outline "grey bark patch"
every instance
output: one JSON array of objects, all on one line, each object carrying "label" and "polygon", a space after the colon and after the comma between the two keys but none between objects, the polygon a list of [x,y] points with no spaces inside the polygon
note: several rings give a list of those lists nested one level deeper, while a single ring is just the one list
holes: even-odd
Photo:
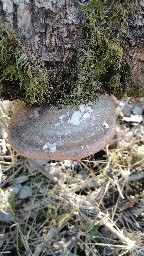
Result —
[{"label": "grey bark patch", "polygon": [[81,35],[82,35],[81,31],[80,26],[81,17],[79,8],[77,2],[73,0],[56,0],[58,1],[53,0],[49,1],[45,0],[41,1],[37,0],[33,0],[27,1],[23,0],[19,1],[9,0],[1,0],[2,12],[4,12],[6,16],[5,19],[11,27],[15,29],[23,39],[23,43],[32,49],[32,50],[38,57],[40,56],[45,61],[52,64],[58,68],[63,67],[65,62],[67,63],[72,60],[75,55],[75,50],[79,47]]},{"label": "grey bark patch", "polygon": [[0,3],[0,17],[1,15],[4,19],[4,17],[3,4],[1,0]]},{"label": "grey bark patch", "polygon": [[18,5],[13,2],[13,28],[16,29],[18,28],[17,19],[17,9],[18,7],[16,6]]}]

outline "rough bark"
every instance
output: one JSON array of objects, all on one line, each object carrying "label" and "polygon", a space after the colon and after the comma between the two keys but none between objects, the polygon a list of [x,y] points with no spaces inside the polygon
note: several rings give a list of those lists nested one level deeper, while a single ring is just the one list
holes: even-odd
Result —
[{"label": "rough bark", "polygon": [[141,0],[139,6],[138,4],[137,12],[132,16],[128,19],[127,38],[126,48],[127,58],[129,59],[129,63],[131,67],[133,78],[137,83],[139,83],[143,84],[144,82],[144,0]]},{"label": "rough bark", "polygon": [[57,63],[57,67],[63,63],[67,64],[66,63],[71,61],[75,54],[75,50],[79,47],[81,32],[80,26],[81,18],[80,12],[76,0],[1,0],[0,3],[1,9],[1,13],[4,19],[10,24],[13,29],[17,31],[24,41],[26,45],[30,47],[34,53],[42,57],[42,58],[47,64],[52,63]]},{"label": "rough bark", "polygon": [[[0,14],[20,36],[23,40],[24,44],[28,46],[34,54],[41,57],[44,62],[45,60],[46,66],[51,70],[52,76],[54,71],[62,70],[65,74],[71,67],[72,63],[75,59],[77,54],[77,49],[79,49],[82,36],[82,31],[81,27],[82,17],[77,0],[0,0]],[[134,81],[141,84],[144,84],[144,0],[141,0],[138,6],[136,13],[127,18],[127,31],[123,43],[125,51],[125,57],[130,65]],[[78,1],[81,2],[89,2],[87,1]]]}]

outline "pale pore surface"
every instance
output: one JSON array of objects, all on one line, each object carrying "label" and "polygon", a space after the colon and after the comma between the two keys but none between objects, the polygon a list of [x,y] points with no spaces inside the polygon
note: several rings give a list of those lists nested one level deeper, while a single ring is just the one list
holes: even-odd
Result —
[{"label": "pale pore surface", "polygon": [[16,151],[25,156],[32,159],[38,159],[59,160],[72,159],[77,160],[95,153],[100,150],[108,144],[114,135],[116,122],[115,117],[115,105],[112,99],[106,96],[102,96],[95,103],[83,104],[77,107],[68,107],[64,109],[40,107],[38,108],[22,108],[15,112],[11,120],[9,127],[9,139],[10,143]]}]

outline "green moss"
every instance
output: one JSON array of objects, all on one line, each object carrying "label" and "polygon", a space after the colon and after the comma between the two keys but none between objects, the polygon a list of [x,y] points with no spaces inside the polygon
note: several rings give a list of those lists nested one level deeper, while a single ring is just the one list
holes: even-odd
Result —
[{"label": "green moss", "polygon": [[[23,43],[15,32],[10,29],[4,21],[0,21],[0,80],[0,95],[2,98],[12,100],[19,99],[23,101],[28,105],[54,104],[52,105],[66,104],[68,98],[75,84],[73,82],[75,79],[76,73],[75,69],[76,69],[75,65],[71,64],[71,69],[64,76],[64,72],[60,71],[55,74],[48,75],[49,68],[51,74],[51,67],[47,68],[45,64],[40,57],[34,55],[31,51],[31,49],[26,48]],[[70,71],[73,70],[73,72]]]},{"label": "green moss", "polygon": [[0,25],[0,50],[1,48],[0,55],[0,95],[10,99],[15,99],[17,98],[22,99],[26,102],[30,104],[30,105],[39,104],[43,102],[46,96],[48,100],[49,91],[48,90],[48,82],[47,71],[43,64],[39,61],[28,51],[22,45],[17,35],[8,28],[5,23],[4,24],[1,20]]},{"label": "green moss", "polygon": [[137,5],[138,0],[130,1],[131,0],[123,1],[118,1],[90,0],[87,6],[82,9],[83,13],[86,18],[83,24],[84,30],[88,31],[87,32],[85,39],[83,42],[83,50],[79,54],[79,62],[78,66],[79,80],[79,86],[78,95],[82,97],[86,97],[92,99],[96,93],[108,93],[113,94],[118,97],[121,97],[127,90],[127,84],[130,77],[130,68],[127,62],[123,58],[124,53],[123,49],[122,44],[123,37],[126,31],[126,19],[135,9]]},{"label": "green moss", "polygon": [[77,55],[66,74],[60,71],[56,75],[48,76],[48,71],[49,67],[46,68],[40,58],[35,57],[30,51],[23,46],[16,34],[11,31],[5,24],[1,22],[0,29],[0,46],[1,50],[0,63],[0,86],[1,94],[10,99],[18,98],[24,100],[27,104],[34,105],[38,105],[46,103],[53,104],[78,104],[90,100],[95,100],[95,99],[99,93],[104,93],[113,94],[119,98],[129,91],[133,96],[136,86],[128,87],[127,85],[131,75],[130,68],[127,62],[123,57],[124,53],[122,45],[123,37],[125,35],[126,27],[126,17],[135,10],[138,0],[128,0],[124,1],[120,0],[112,1],[114,0],[89,0],[86,7],[81,8],[84,18],[82,26],[84,33],[84,37],[81,43],[81,49],[78,50]]}]

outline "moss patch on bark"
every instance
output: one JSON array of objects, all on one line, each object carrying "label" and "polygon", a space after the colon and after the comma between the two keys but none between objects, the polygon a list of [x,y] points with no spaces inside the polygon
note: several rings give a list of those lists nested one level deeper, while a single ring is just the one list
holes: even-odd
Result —
[{"label": "moss patch on bark", "polygon": [[[131,72],[130,67],[127,61],[124,57],[124,51],[122,45],[123,39],[126,34],[127,24],[127,19],[130,14],[132,15],[136,9],[138,2],[137,0],[131,1],[130,0],[124,1],[116,1],[108,0],[110,1],[98,0],[89,0],[87,6],[82,8],[85,18],[83,24],[86,35],[85,39],[83,43],[83,48],[81,52],[80,50],[79,57],[78,69],[79,75],[79,87],[78,94],[84,97],[93,98],[96,92],[113,94],[120,99],[124,94],[128,93],[128,83],[131,78]],[[134,91],[130,93],[133,95]]]},{"label": "moss patch on bark", "polygon": [[39,103],[39,104],[43,102],[45,98],[49,96],[48,85],[48,80],[47,71],[43,64],[39,59],[39,61],[35,58],[34,54],[30,53],[22,44],[16,33],[9,28],[4,22],[0,21],[0,80],[0,96],[11,100],[16,99],[21,99],[28,103],[28,104],[33,105]]},{"label": "moss patch on bark", "polygon": [[98,94],[103,93],[113,94],[119,98],[126,94],[129,90],[133,96],[134,94],[134,85],[131,90],[128,82],[131,76],[130,68],[124,56],[124,53],[122,45],[123,38],[125,34],[127,26],[126,20],[129,14],[135,11],[138,1],[138,0],[117,1],[107,0],[90,0],[86,6],[80,6],[84,18],[82,26],[84,33],[84,37],[82,40],[82,46],[78,51],[74,60],[71,64],[70,71],[64,76],[59,73],[55,76],[50,77],[48,74],[47,69],[43,62],[22,45],[23,44],[15,33],[2,22],[0,26],[0,45],[1,49],[0,58],[0,95],[9,99],[22,99],[29,105],[54,104],[77,104],[91,100],[95,100]]}]

